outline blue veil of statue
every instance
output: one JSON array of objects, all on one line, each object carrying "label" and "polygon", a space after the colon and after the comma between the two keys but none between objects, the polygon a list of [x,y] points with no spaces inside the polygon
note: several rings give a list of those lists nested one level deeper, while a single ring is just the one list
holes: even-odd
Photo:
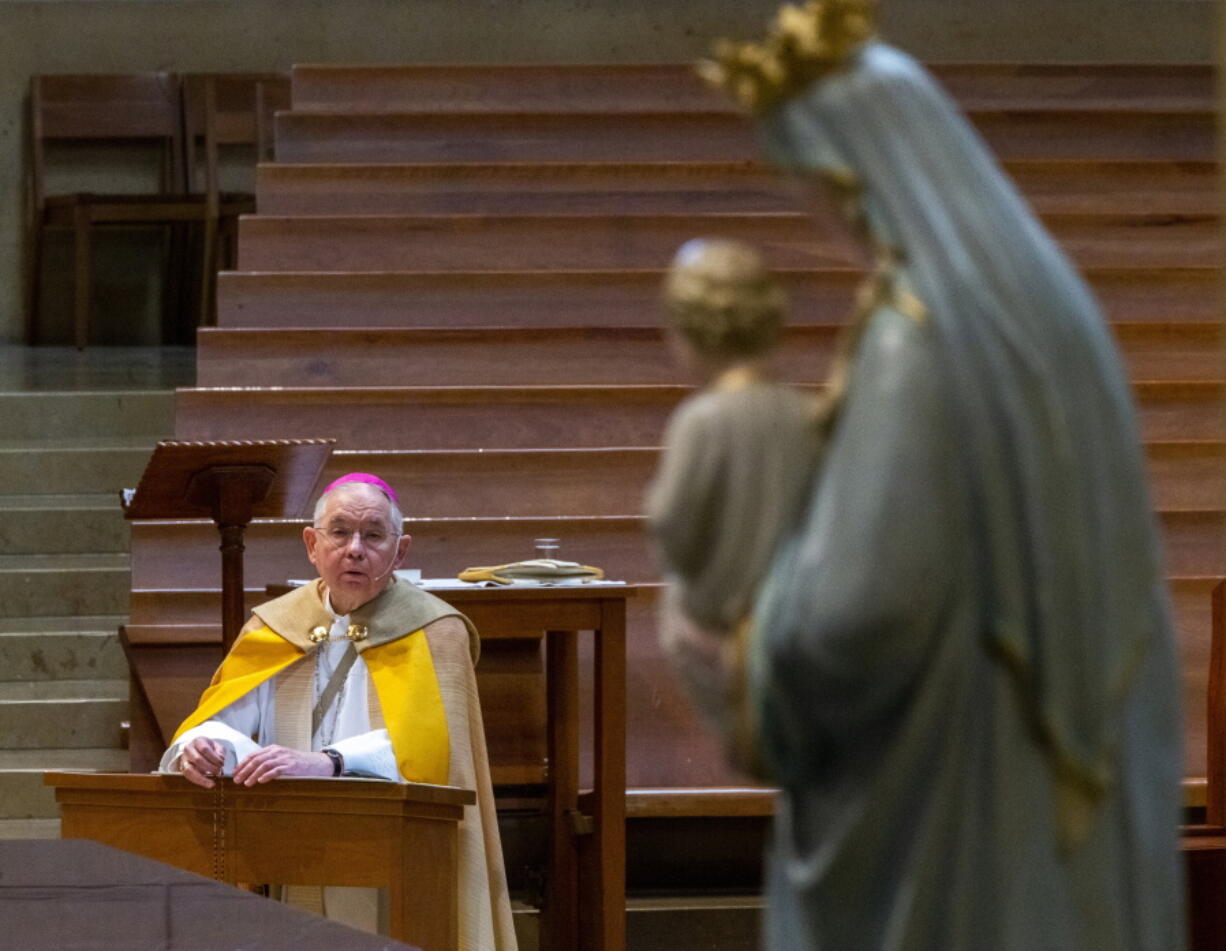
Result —
[{"label": "blue veil of statue", "polygon": [[[1111,784],[1117,710],[1145,653],[1167,636],[1166,602],[1153,527],[1130,391],[1111,336],[1090,293],[969,125],[929,75],[908,55],[874,40],[856,52],[846,68],[818,81],[759,120],[770,158],[794,173],[853,175],[862,190],[863,210],[875,239],[897,247],[899,278],[927,307],[964,440],[957,448],[971,493],[978,563],[985,566],[979,606],[984,644],[1011,670],[1059,783],[1091,809]],[[786,599],[769,623],[804,627],[806,603],[802,590]]]}]

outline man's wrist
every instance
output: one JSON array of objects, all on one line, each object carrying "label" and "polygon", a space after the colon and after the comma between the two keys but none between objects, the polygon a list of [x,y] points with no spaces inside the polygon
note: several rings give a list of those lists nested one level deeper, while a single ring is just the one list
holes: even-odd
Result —
[{"label": "man's wrist", "polygon": [[338,750],[331,748],[324,748],[321,752],[325,754],[331,762],[332,768],[332,776],[337,777],[343,774],[344,770],[344,757]]}]

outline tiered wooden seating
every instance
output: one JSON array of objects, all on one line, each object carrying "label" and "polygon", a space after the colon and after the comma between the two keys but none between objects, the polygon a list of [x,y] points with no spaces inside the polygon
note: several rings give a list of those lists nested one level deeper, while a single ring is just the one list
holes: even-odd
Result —
[{"label": "tiered wooden seating", "polygon": [[[176,435],[187,439],[333,435],[341,441],[328,477],[358,468],[381,472],[404,487],[415,545],[411,561],[432,576],[473,564],[530,556],[534,536],[561,536],[563,553],[636,581],[657,580],[642,537],[641,498],[667,413],[688,391],[669,364],[655,328],[661,269],[679,242],[700,234],[734,234],[762,244],[793,290],[799,326],[791,331],[786,376],[815,384],[858,277],[842,249],[829,244],[786,204],[786,193],[761,166],[742,121],[677,66],[636,67],[302,67],[294,73],[294,111],[278,118],[278,163],[259,170],[258,215],[240,224],[240,271],[219,279],[219,328],[200,334],[200,388],[180,393]],[[1188,777],[1204,777],[1211,590],[1226,568],[1217,544],[1223,521],[1222,371],[1216,360],[1218,256],[1208,71],[1178,67],[1035,67],[959,65],[937,69],[1005,158],[1020,186],[1081,265],[1104,304],[1134,383],[1183,649]],[[632,816],[761,814],[770,797],[740,787],[659,657],[649,595],[634,606],[629,625],[629,800]],[[199,522],[139,526],[134,533],[132,622],[144,634],[176,622],[183,639],[202,636],[214,617],[213,539]],[[299,550],[302,521],[254,523],[248,535],[248,585],[309,572]],[[498,130],[537,140],[541,151],[517,153]]]}]

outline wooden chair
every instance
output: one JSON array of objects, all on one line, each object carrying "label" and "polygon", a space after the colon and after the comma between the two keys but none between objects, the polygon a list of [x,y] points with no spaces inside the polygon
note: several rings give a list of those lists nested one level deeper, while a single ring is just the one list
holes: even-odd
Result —
[{"label": "wooden chair", "polygon": [[[45,232],[65,228],[73,234],[75,283],[73,312],[74,344],[80,349],[89,343],[91,299],[91,240],[94,226],[165,229],[170,239],[166,256],[164,305],[173,306],[183,283],[183,255],[176,253],[189,224],[204,221],[204,199],[185,194],[182,166],[180,94],[178,78],[168,72],[104,75],[41,75],[31,78],[29,151],[27,166],[27,340],[36,343]],[[97,193],[83,191],[46,195],[49,151],[102,147],[117,151],[138,146],[151,149],[160,166],[154,188],[136,193]]]},{"label": "wooden chair", "polygon": [[[239,215],[255,212],[254,171],[256,163],[272,156],[272,116],[276,110],[288,108],[290,88],[288,75],[273,73],[186,74],[183,78],[183,101],[185,165],[189,191],[203,195],[206,207],[202,254],[199,323],[215,324],[215,282],[218,268],[232,269],[236,253],[236,225]],[[222,151],[243,151],[243,171],[250,170],[238,190],[222,190]]]}]

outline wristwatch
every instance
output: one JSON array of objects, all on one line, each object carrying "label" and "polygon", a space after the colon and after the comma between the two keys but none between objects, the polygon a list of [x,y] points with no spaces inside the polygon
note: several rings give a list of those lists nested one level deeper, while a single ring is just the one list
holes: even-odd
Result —
[{"label": "wristwatch", "polygon": [[333,767],[333,777],[340,777],[344,771],[344,760],[342,754],[337,750],[330,748],[325,748],[320,751],[328,756],[332,763]]}]

